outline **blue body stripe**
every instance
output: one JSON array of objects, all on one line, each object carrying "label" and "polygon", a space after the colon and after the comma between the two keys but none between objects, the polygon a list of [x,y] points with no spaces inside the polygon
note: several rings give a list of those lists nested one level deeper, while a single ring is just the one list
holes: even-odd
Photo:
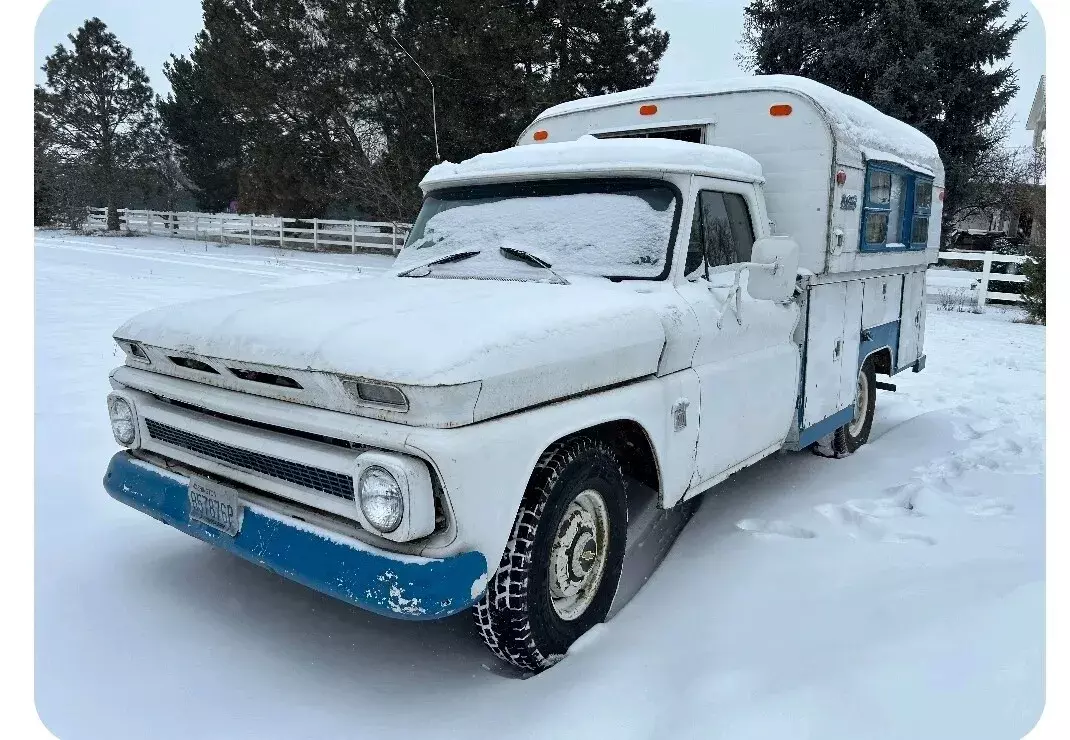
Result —
[{"label": "blue body stripe", "polygon": [[852,421],[854,417],[854,409],[852,405],[801,431],[798,445],[798,449],[803,449]]},{"label": "blue body stripe", "polygon": [[389,617],[416,620],[443,618],[469,608],[481,595],[483,578],[488,572],[486,559],[480,552],[469,552],[443,559],[434,559],[395,555],[353,540],[350,546],[341,537],[336,540],[248,508],[244,512],[241,531],[233,537],[190,519],[186,480],[135,459],[126,451],[114,455],[104,478],[105,489],[114,498],[192,536],[229,551],[285,577],[349,603]]}]

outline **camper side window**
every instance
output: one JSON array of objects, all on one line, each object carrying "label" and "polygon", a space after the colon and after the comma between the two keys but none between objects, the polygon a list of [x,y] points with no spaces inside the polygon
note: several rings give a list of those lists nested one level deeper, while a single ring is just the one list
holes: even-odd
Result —
[{"label": "camper side window", "polygon": [[933,181],[917,177],[914,191],[913,216],[910,240],[912,247],[923,249],[927,246],[933,191]]},{"label": "camper side window", "polygon": [[924,249],[927,243],[929,218],[932,198],[932,180],[895,165],[882,163],[878,166],[870,165],[867,176],[862,228],[862,251],[877,251],[887,249]]},{"label": "camper side window", "polygon": [[712,267],[750,261],[754,238],[753,226],[745,198],[740,194],[711,191],[700,191],[696,204],[685,267],[685,275],[690,275],[703,266],[704,260]]}]

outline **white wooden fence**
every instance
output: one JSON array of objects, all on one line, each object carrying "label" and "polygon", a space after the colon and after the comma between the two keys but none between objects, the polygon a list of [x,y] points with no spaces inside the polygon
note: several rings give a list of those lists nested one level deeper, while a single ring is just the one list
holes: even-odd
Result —
[{"label": "white wooden fence", "polygon": [[[976,274],[976,285],[971,285],[970,289],[976,292],[975,298],[978,308],[982,310],[989,300],[998,300],[1012,302],[1021,302],[1023,298],[1020,294],[989,291],[989,282],[1025,283],[1027,279],[1025,275],[1019,274],[1019,266],[1029,260],[1029,256],[1013,255],[1000,255],[991,251],[981,252],[969,252],[941,251],[938,256],[944,260],[967,261],[982,261],[982,269],[980,273],[968,273],[972,276]],[[1008,263],[1007,273],[992,273],[993,263]]]},{"label": "white wooden fence", "polygon": [[[411,229],[411,224],[396,222],[375,222],[348,220],[306,219],[224,213],[220,214],[118,209],[120,229],[155,235],[253,245],[271,244],[291,248],[311,248],[315,250],[343,250],[397,254]],[[106,227],[107,212],[105,208],[87,208],[87,227]]]},{"label": "white wooden fence", "polygon": [[[315,250],[347,250],[354,252],[398,253],[411,229],[411,224],[398,222],[374,222],[343,220],[284,218],[272,216],[118,209],[121,229],[164,236],[253,245],[273,244],[285,248],[311,248]],[[980,309],[991,300],[1021,302],[1020,294],[989,291],[989,282],[1025,283],[1027,279],[1017,268],[1030,257],[982,252],[940,251],[939,256],[942,260],[979,261],[983,263],[981,273],[964,273],[972,279],[969,286]],[[106,208],[87,208],[87,227],[106,227]],[[992,273],[994,263],[1013,265],[1004,273]],[[932,285],[929,291],[941,289],[939,285]]]}]

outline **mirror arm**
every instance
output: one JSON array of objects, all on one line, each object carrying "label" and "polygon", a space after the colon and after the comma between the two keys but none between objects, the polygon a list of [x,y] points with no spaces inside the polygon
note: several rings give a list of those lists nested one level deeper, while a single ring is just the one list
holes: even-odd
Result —
[{"label": "mirror arm", "polygon": [[[742,269],[735,269],[733,284],[725,298],[725,302],[717,321],[717,329],[723,328],[723,318],[730,308],[735,316],[738,325],[742,325],[741,306],[742,308],[742,287],[740,283]],[[712,294],[715,288],[725,286],[720,286],[706,285]],[[746,263],[734,265],[731,267],[743,267]],[[720,270],[720,272],[728,272],[728,270]]]},{"label": "mirror arm", "polygon": [[746,269],[759,269],[768,271],[775,275],[778,274],[782,266],[781,261],[778,259],[771,263],[743,262],[709,268],[709,274],[715,274],[732,272],[739,273]]},{"label": "mirror arm", "polygon": [[[744,262],[710,268],[707,263],[707,281],[710,274],[734,273],[734,281],[725,300],[725,305],[717,321],[717,328],[722,329],[724,314],[731,308],[739,325],[742,325],[741,309],[742,305],[742,287],[740,283],[742,272],[746,270],[758,269],[767,271],[774,275],[778,274],[783,266],[778,257],[773,263]],[[711,284],[706,286],[712,292],[716,286]]]}]

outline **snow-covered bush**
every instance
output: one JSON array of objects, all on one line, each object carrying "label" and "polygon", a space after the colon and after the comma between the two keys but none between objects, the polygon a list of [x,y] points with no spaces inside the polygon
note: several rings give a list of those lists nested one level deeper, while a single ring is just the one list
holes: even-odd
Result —
[{"label": "snow-covered bush", "polygon": [[937,307],[942,310],[952,312],[980,312],[976,304],[976,300],[972,293],[965,288],[960,287],[958,288],[945,288],[939,291],[937,297]]}]

